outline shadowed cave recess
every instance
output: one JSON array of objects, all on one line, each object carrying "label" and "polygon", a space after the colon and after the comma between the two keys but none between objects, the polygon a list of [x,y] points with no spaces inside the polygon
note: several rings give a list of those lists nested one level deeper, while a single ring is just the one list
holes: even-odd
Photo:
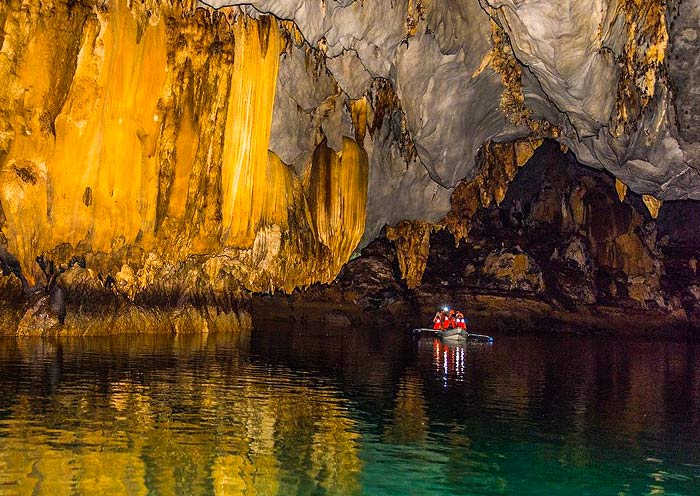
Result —
[{"label": "shadowed cave recess", "polygon": [[570,330],[697,337],[700,326],[700,105],[698,101],[700,0],[570,0],[553,8],[545,2],[500,0],[317,0],[251,1],[93,0],[34,2],[6,0],[0,8],[0,334],[109,334],[136,332],[193,332],[249,328],[254,318],[335,327],[378,324],[407,328],[425,322],[443,303],[461,306],[477,326],[507,330]]}]

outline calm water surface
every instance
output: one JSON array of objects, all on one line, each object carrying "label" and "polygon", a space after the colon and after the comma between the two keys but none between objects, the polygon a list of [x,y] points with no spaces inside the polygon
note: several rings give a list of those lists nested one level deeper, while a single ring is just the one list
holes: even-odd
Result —
[{"label": "calm water surface", "polygon": [[431,338],[416,341],[398,332],[372,333],[362,330],[327,336],[317,331],[292,329],[254,330],[251,335],[214,335],[190,337],[136,337],[47,340],[0,338],[0,495],[152,494],[157,495],[259,494],[331,494],[700,495],[700,347],[685,343],[577,337],[497,337],[495,344],[447,348]]}]

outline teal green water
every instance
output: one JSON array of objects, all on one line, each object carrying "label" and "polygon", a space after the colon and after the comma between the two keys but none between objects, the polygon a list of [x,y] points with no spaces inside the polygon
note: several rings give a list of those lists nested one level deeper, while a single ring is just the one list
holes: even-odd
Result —
[{"label": "teal green water", "polygon": [[136,337],[45,340],[0,338],[0,495],[141,494],[145,495],[274,494],[462,495],[481,494],[536,495],[700,495],[700,347],[686,343],[563,336],[525,337],[496,336],[495,344],[447,347],[431,338],[416,340],[402,333],[355,330],[328,335],[313,330],[259,329],[242,336]]}]

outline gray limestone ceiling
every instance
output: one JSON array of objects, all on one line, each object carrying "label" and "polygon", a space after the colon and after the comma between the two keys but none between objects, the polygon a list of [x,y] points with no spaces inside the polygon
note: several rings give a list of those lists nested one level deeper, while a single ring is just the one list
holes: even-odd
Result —
[{"label": "gray limestone ceiling", "polygon": [[[353,135],[348,102],[370,91],[377,77],[391,81],[401,108],[387,115],[363,144],[371,159],[366,239],[372,239],[381,227],[408,218],[438,220],[449,208],[449,194],[460,180],[473,177],[477,150],[487,140],[506,141],[529,135],[533,130],[521,121],[514,124],[502,110],[501,95],[504,90],[501,75],[485,64],[493,49],[493,22],[504,31],[521,72],[522,94],[531,119],[545,120],[559,129],[558,140],[569,147],[583,164],[609,171],[637,193],[650,194],[662,200],[700,197],[700,0],[645,1],[637,18],[624,0],[361,0],[249,0],[245,2],[210,0],[204,3],[215,8],[240,4],[251,15],[266,13],[294,21],[309,44],[325,53],[325,70],[313,72],[303,62],[302,48],[294,48],[281,62],[270,147],[286,162],[299,168],[314,147],[312,129],[322,129],[331,147],[337,148],[343,135]],[[663,63],[648,62],[654,46],[666,46],[655,32],[645,33],[655,16],[668,32],[668,45]],[[405,130],[415,144],[415,155],[401,153],[400,141]]]}]

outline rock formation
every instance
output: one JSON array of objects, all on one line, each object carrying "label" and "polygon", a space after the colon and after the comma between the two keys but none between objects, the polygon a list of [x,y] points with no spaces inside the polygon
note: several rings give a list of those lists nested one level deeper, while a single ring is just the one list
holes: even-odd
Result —
[{"label": "rock formation", "polygon": [[[675,325],[684,332],[700,325],[700,277],[695,256],[700,248],[700,235],[694,225],[700,217],[700,203],[686,201],[666,203],[655,220],[640,195],[629,192],[620,199],[612,176],[578,164],[570,151],[564,153],[558,144],[547,139],[516,174],[501,202],[477,203],[469,215],[468,236],[462,237],[464,224],[456,232],[448,220],[463,214],[468,194],[463,193],[439,227],[425,230],[405,224],[370,243],[359,256],[347,264],[336,281],[330,286],[319,285],[293,295],[291,302],[292,314],[320,302],[343,306],[350,320],[380,322],[423,316],[415,325],[428,323],[436,308],[447,304],[462,308],[482,330],[500,326],[518,331],[562,329],[562,322],[579,329],[627,333],[666,332]],[[421,248],[412,259],[401,254],[409,239],[421,240]],[[359,305],[362,315],[352,314]]]},{"label": "rock formation", "polygon": [[[8,0],[0,5],[0,250],[3,295],[50,293],[50,282],[35,259],[51,260],[59,274],[51,287],[70,305],[87,294],[106,292],[139,303],[214,301],[223,295],[283,291],[332,281],[347,261],[384,232],[395,243],[398,265],[410,288],[420,286],[436,231],[444,230],[460,244],[468,241],[478,208],[508,204],[510,214],[521,216],[508,184],[545,139],[555,139],[582,164],[612,174],[617,195],[638,195],[652,217],[664,217],[665,201],[700,198],[700,140],[695,75],[700,71],[699,0],[566,0],[555,5],[533,0],[362,0],[186,0],[54,0],[47,2]],[[626,273],[625,287],[635,301],[653,300],[662,278],[650,232],[642,236],[647,216],[584,187],[565,198],[566,208],[541,200],[528,215],[539,222],[556,223],[573,237],[562,239],[550,263],[589,275],[556,283],[563,299],[594,303],[601,295],[587,267],[588,261]],[[536,293],[548,287],[547,267],[536,256],[507,248],[488,255],[474,272],[497,282],[504,270],[512,272],[508,285]],[[67,268],[77,256],[84,264]]]},{"label": "rock formation", "polygon": [[[292,29],[268,16],[256,20],[236,11],[217,12],[174,4],[63,2],[35,4],[16,1],[5,6],[2,63],[2,161],[0,193],[5,250],[17,259],[30,285],[42,277],[34,258],[44,256],[59,265],[80,254],[92,275],[113,278],[115,288],[132,299],[144,288],[160,284],[182,288],[247,289],[257,291],[294,287],[332,278],[359,242],[364,230],[368,168],[367,153],[355,139],[364,133],[366,105],[352,104],[358,134],[329,133],[333,150],[321,129],[304,137],[309,152],[298,172],[269,148],[277,92],[279,66],[286,70],[285,59],[295,59],[305,77],[316,77]],[[325,89],[336,91],[332,83],[309,88],[311,102]],[[330,112],[336,103],[328,101],[323,110]]]}]

